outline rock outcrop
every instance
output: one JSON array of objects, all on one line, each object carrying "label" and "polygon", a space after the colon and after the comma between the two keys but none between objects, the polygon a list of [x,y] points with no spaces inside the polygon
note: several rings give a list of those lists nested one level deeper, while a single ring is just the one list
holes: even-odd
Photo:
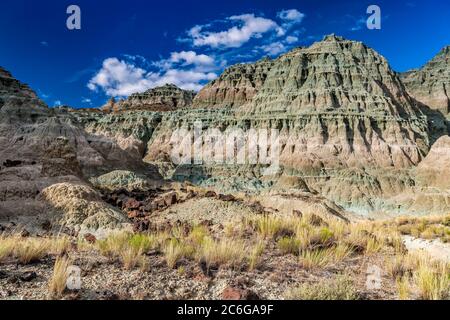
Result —
[{"label": "rock outcrop", "polygon": [[265,82],[268,73],[274,62],[267,58],[265,58],[253,64],[237,64],[225,70],[222,75],[205,86],[196,96],[193,103],[193,107],[198,108],[209,108],[238,107],[248,102],[250,102]]},{"label": "rock outcrop", "polygon": [[181,108],[190,107],[195,96],[195,92],[181,89],[172,84],[166,84],[166,85],[148,90],[142,93],[136,93],[131,95],[127,98],[116,102],[115,98],[111,98],[101,109],[106,112],[117,112],[129,110],[167,111],[172,111]]},{"label": "rock outcrop", "polygon": [[[58,226],[75,227],[65,220],[59,205],[43,195],[44,190],[51,190],[54,185],[64,184],[68,189],[86,185],[86,177],[124,168],[146,171],[152,178],[160,179],[156,169],[152,171],[152,167],[143,163],[141,157],[131,158],[125,144],[121,146],[116,141],[105,136],[96,136],[85,131],[79,119],[67,108],[49,109],[29,87],[14,79],[10,73],[0,68],[0,221],[25,225],[48,218],[57,230]],[[91,229],[100,228],[121,227],[114,219],[124,222],[117,210],[114,214],[107,213],[100,218],[92,213],[87,213],[80,209],[80,219],[75,223],[87,226]],[[101,199],[97,199],[99,209],[103,204]],[[75,201],[76,191],[72,200]],[[112,220],[107,217],[114,216]],[[86,221],[80,221],[84,217]]]},{"label": "rock outcrop", "polygon": [[432,147],[425,159],[417,166],[417,177],[421,185],[426,186],[450,190],[450,136],[442,136]]},{"label": "rock outcrop", "polygon": [[402,79],[410,95],[422,103],[431,108],[440,112],[446,117],[450,112],[450,46],[447,46],[440,51],[433,59],[420,69],[407,72],[402,74]]},{"label": "rock outcrop", "polygon": [[[373,167],[382,168],[407,168],[418,164],[427,152],[429,146],[426,117],[405,90],[397,74],[392,71],[384,58],[361,43],[351,41],[332,35],[308,48],[296,49],[270,62],[265,60],[252,65],[232,67],[216,80],[207,85],[196,97],[194,106],[210,104],[210,108],[166,115],[148,147],[150,155],[148,159],[162,158],[161,152],[168,154],[167,149],[170,145],[170,128],[191,127],[194,121],[202,121],[203,129],[216,128],[223,132],[233,127],[245,130],[266,128],[278,130],[281,145],[280,162],[288,171],[308,173],[331,168]],[[243,99],[229,92],[242,92],[252,87],[252,94]],[[249,85],[250,73],[262,69],[265,73],[256,73],[257,85]],[[223,94],[208,94],[219,91]],[[261,63],[270,67],[262,68]]]},{"label": "rock outcrop", "polygon": [[[331,35],[307,48],[297,48],[273,60],[265,59],[249,64],[240,64],[229,68],[218,78],[207,85],[194,97],[194,93],[169,85],[132,95],[126,100],[110,100],[102,110],[60,108],[50,109],[28,88],[0,69],[0,198],[0,210],[12,217],[18,210],[13,204],[22,199],[28,199],[28,211],[37,215],[48,209],[69,224],[81,226],[87,230],[120,225],[128,221],[119,214],[125,209],[109,207],[90,185],[106,192],[149,192],[161,176],[174,181],[188,181],[223,194],[243,194],[275,212],[315,212],[351,220],[353,215],[348,211],[358,214],[443,212],[449,207],[448,185],[440,179],[446,175],[448,147],[446,120],[436,114],[444,111],[448,78],[448,53],[447,49],[421,70],[401,76],[391,69],[385,58],[363,44]],[[230,146],[235,156],[240,153],[248,156],[249,132],[267,132],[268,144],[258,146],[259,157],[274,150],[278,141],[279,151],[275,156],[280,166],[272,168],[269,163],[251,162],[247,157],[243,163],[216,161],[216,157],[224,159]],[[190,151],[202,146],[202,154],[188,154],[185,164],[174,163],[174,156],[180,156],[180,141],[173,138],[178,129],[188,130],[180,136],[191,143],[190,134],[200,122],[201,127],[200,138]],[[176,215],[189,220],[191,209],[201,210],[203,204],[193,197],[178,206],[180,210]],[[245,143],[226,146],[214,137],[214,143],[206,143],[213,133],[223,137],[240,132]],[[138,210],[133,207],[128,214],[129,219],[136,219]],[[65,202],[58,198],[67,192],[72,196]],[[143,225],[135,226],[139,230],[144,230]]]},{"label": "rock outcrop", "polygon": [[97,236],[106,233],[110,230],[125,227],[130,227],[127,217],[124,216],[122,212],[107,204],[102,200],[101,195],[89,186],[84,184],[64,183],[60,183],[49,186],[42,191],[42,198],[62,213],[62,218],[60,223],[67,227],[72,228],[81,235],[94,232]]}]

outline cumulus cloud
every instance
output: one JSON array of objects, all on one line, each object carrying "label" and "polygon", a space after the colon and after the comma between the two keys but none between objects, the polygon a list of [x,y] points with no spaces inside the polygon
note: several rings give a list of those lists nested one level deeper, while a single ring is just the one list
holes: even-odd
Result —
[{"label": "cumulus cloud", "polygon": [[201,89],[203,82],[215,79],[218,76],[212,72],[204,72],[193,70],[183,70],[170,68],[156,71],[149,71],[137,66],[131,61],[126,61],[113,57],[104,60],[101,68],[89,82],[87,86],[91,90],[95,91],[102,90],[106,95],[116,97],[128,96],[133,93],[146,91],[151,88],[164,85],[168,83],[174,84],[184,89],[197,91]]},{"label": "cumulus cloud", "polygon": [[283,10],[279,12],[278,12],[277,16],[281,19],[289,22],[290,23],[300,23],[304,19],[305,15],[296,9],[291,9],[287,10]]},{"label": "cumulus cloud", "polygon": [[279,37],[285,34],[285,30],[282,28],[273,20],[261,17],[257,17],[253,14],[243,14],[230,17],[226,19],[232,23],[238,24],[226,30],[218,32],[207,31],[203,30],[208,26],[202,26],[198,25],[189,30],[188,34],[191,38],[194,46],[209,46],[213,48],[217,48],[221,47],[228,48],[237,48],[254,38],[260,38],[265,33],[274,30]]},{"label": "cumulus cloud", "polygon": [[298,42],[299,38],[295,36],[288,36],[287,38],[286,36],[286,41],[288,44],[292,44]]},{"label": "cumulus cloud", "polygon": [[199,65],[213,65],[215,60],[211,57],[204,54],[197,54],[196,52],[192,51],[182,51],[180,52],[172,52],[170,57],[170,61],[176,63],[182,62],[186,65],[192,65],[190,64]]},{"label": "cumulus cloud", "polygon": [[214,57],[203,54],[198,54],[194,51],[182,51],[180,52],[171,52],[169,59],[163,59],[157,62],[154,62],[153,65],[162,69],[166,70],[175,67],[191,67],[198,71],[212,71],[217,69],[217,65]]},{"label": "cumulus cloud", "polygon": [[284,52],[288,50],[287,49],[285,45],[281,42],[274,42],[260,47],[263,51],[264,52],[269,55],[274,56]]}]

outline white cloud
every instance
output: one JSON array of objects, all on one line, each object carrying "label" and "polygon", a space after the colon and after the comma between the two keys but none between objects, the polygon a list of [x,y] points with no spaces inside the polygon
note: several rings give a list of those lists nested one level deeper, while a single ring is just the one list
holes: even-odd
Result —
[{"label": "white cloud", "polygon": [[284,52],[287,50],[286,46],[281,42],[274,42],[260,47],[264,52],[272,56],[274,56]]},{"label": "white cloud", "polygon": [[215,71],[227,63],[222,59],[220,63],[216,62],[214,57],[203,54],[198,54],[194,51],[182,51],[180,52],[172,52],[169,58],[165,59],[152,63],[153,66],[163,70],[175,69],[184,68],[184,69],[189,68],[198,72],[210,72]]},{"label": "white cloud", "polygon": [[298,40],[298,37],[294,36],[288,36],[288,38],[287,36],[285,40],[288,44],[292,44],[298,42],[299,38]]},{"label": "white cloud", "polygon": [[198,25],[192,28],[188,33],[192,40],[194,46],[209,46],[215,48],[221,47],[230,48],[236,48],[241,46],[253,38],[260,38],[265,33],[274,30],[279,37],[285,34],[285,30],[282,28],[273,20],[261,17],[257,17],[253,14],[241,14],[243,15],[230,16],[227,20],[238,25],[232,27],[225,31],[216,32],[204,31],[205,26],[200,26]]},{"label": "white cloud", "polygon": [[63,103],[59,100],[55,100],[57,101],[54,101],[54,105],[57,106],[61,106],[62,104]]},{"label": "white cloud", "polygon": [[277,16],[281,19],[286,21],[290,23],[300,23],[304,19],[305,15],[296,9],[291,9],[287,10],[283,10],[279,12],[278,12]]},{"label": "white cloud", "polygon": [[93,91],[102,90],[109,96],[128,96],[133,93],[146,91],[151,88],[164,85],[168,83],[174,84],[186,90],[200,90],[202,86],[201,82],[209,81],[214,79],[218,76],[212,72],[204,72],[193,70],[182,70],[170,68],[153,72],[145,70],[129,62],[114,57],[104,60],[101,70],[88,82],[88,88]]},{"label": "white cloud", "polygon": [[43,46],[47,47],[49,45],[47,41],[42,41],[39,43]]},{"label": "white cloud", "polygon": [[362,29],[366,24],[367,21],[366,20],[364,17],[361,17],[354,21],[354,26],[349,29],[352,31],[358,31]]},{"label": "white cloud", "polygon": [[183,63],[186,65],[193,65],[191,64],[198,65],[214,65],[214,59],[211,57],[204,54],[197,54],[196,52],[192,51],[182,51],[180,52],[172,52],[169,60],[172,62],[177,63]]},{"label": "white cloud", "polygon": [[88,98],[82,98],[81,102],[84,104],[92,104],[92,100]]}]

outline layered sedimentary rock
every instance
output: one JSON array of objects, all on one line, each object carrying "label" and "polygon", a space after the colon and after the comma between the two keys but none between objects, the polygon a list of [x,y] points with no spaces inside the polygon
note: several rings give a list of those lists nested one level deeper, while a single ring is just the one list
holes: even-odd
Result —
[{"label": "layered sedimentary rock", "polygon": [[[76,117],[66,108],[49,109],[29,87],[14,79],[10,73],[0,68],[0,221],[34,226],[38,226],[40,221],[47,219],[58,229],[63,225],[70,228],[75,227],[70,219],[65,219],[70,213],[68,207],[61,207],[43,195],[43,189],[52,190],[52,186],[63,183],[70,189],[86,183],[86,177],[125,167],[152,173],[151,167],[142,162],[142,157],[136,158],[130,157],[128,151],[117,144],[114,140],[104,136],[97,136],[87,133]],[[93,218],[94,213],[85,211],[91,206],[82,206],[77,209],[80,219],[76,221],[76,225],[84,225],[87,229],[119,226],[126,221],[126,217],[120,217],[120,212],[105,211],[103,215],[100,210],[103,205],[101,199],[97,199],[96,207],[102,218]],[[160,178],[155,169],[155,179]],[[76,195],[72,200],[76,202]]]},{"label": "layered sedimentary rock", "polygon": [[130,110],[168,111],[172,111],[177,109],[191,106],[193,100],[196,92],[181,89],[172,84],[167,84],[163,86],[150,89],[142,93],[137,93],[130,95],[127,99],[118,101],[113,98],[108,101],[101,109],[107,112],[116,112]]},{"label": "layered sedimentary rock", "polygon": [[[0,172],[0,178],[7,182],[3,199],[17,199],[21,192],[35,201],[54,199],[35,195],[54,184],[60,184],[49,192],[72,189],[59,183],[76,183],[74,194],[84,194],[87,178],[99,189],[146,189],[153,184],[152,177],[160,178],[154,165],[158,166],[161,175],[176,181],[187,180],[222,193],[242,193],[279,212],[316,211],[350,219],[347,209],[359,214],[375,213],[440,212],[448,208],[447,186],[439,184],[439,174],[433,164],[446,165],[439,160],[446,151],[445,137],[437,142],[427,157],[431,144],[446,132],[445,119],[437,123],[434,113],[408,94],[398,74],[393,71],[383,57],[363,44],[331,35],[307,48],[298,48],[273,60],[265,59],[252,64],[241,64],[229,68],[221,76],[204,87],[192,101],[193,94],[171,86],[153,89],[120,101],[111,100],[103,110],[48,109],[27,87],[14,80],[8,73],[2,72],[1,118],[0,159],[5,168]],[[254,163],[247,157],[251,132],[267,134],[267,144],[258,145],[259,158]],[[180,163],[180,137],[190,142],[195,127],[199,140],[188,148],[187,162]],[[81,213],[69,210],[73,203],[71,199],[67,205],[59,206],[65,217],[75,216],[87,219],[93,215],[89,210]],[[244,145],[232,144],[226,147],[220,139],[238,133],[245,139]],[[226,162],[227,149],[233,150],[232,155],[245,154],[243,163]],[[272,154],[280,166],[272,168],[268,162],[261,162],[261,154]],[[92,207],[81,200],[83,205],[73,204],[83,209]],[[106,225],[119,225],[124,222],[117,219]],[[101,221],[106,217],[116,217],[115,213],[102,215]],[[212,132],[220,136],[211,143]],[[100,208],[111,213],[108,206]],[[223,161],[216,161],[219,154]],[[273,152],[278,144],[279,152]]]},{"label": "layered sedimentary rock", "polygon": [[402,74],[402,79],[410,95],[422,103],[431,108],[440,112],[446,116],[450,113],[450,46],[447,46],[440,51],[437,56],[420,69],[407,72]]},{"label": "layered sedimentary rock", "polygon": [[[310,189],[320,193],[352,210],[364,212],[384,209],[385,199],[408,189],[414,182],[408,170],[417,165],[427,153],[430,145],[427,117],[406,91],[398,76],[383,57],[360,42],[354,42],[332,35],[308,48],[298,48],[272,61],[264,61],[271,66],[264,69],[264,77],[258,74],[259,86],[239,86],[252,78],[244,70],[257,70],[256,65],[238,66],[225,71],[224,75],[209,84],[196,97],[194,104],[203,108],[191,110],[184,110],[164,115],[148,145],[147,161],[166,159],[170,162],[174,145],[173,136],[174,127],[192,130],[195,121],[200,121],[206,139],[208,129],[217,129],[224,134],[236,129],[246,133],[252,130],[278,130],[280,147],[279,162],[285,175],[301,177]],[[219,186],[230,185],[230,189],[255,189],[268,187],[261,182],[264,166],[225,166],[204,163],[200,165],[183,165],[176,169],[174,177],[198,182],[202,181],[210,185],[213,180]],[[252,99],[241,99],[232,94],[244,88],[252,88]],[[212,154],[212,147],[207,144],[203,146],[203,153]]]},{"label": "layered sedimentary rock", "polygon": [[421,162],[417,168],[417,177],[421,185],[444,189],[450,189],[450,136],[443,136],[434,143],[430,151],[424,160]]},{"label": "layered sedimentary rock", "polygon": [[[186,114],[166,115],[159,131],[160,137],[153,138],[154,143],[148,148],[150,153],[156,154],[158,149],[170,146],[170,127],[189,127],[196,120],[201,120],[205,129],[213,127],[223,131],[235,126],[245,131],[252,129],[275,129],[279,131],[281,148],[280,162],[287,170],[307,172],[331,168],[370,167],[386,167],[405,168],[418,164],[428,150],[427,119],[406,92],[397,75],[392,71],[384,58],[361,43],[349,41],[335,36],[329,36],[310,47],[296,49],[271,62],[263,77],[258,73],[259,84],[253,88],[254,97],[245,103],[242,99],[234,100],[225,95],[215,95],[213,100],[203,99],[204,106],[211,101],[211,108]],[[220,84],[231,90],[240,90],[240,83],[247,83],[250,77],[244,72],[226,71],[224,75],[205,87],[204,94]],[[261,61],[254,65],[238,66],[229,70],[259,70]],[[235,106],[214,111],[215,106]],[[227,82],[228,78],[237,78],[234,82]],[[199,93],[194,104],[203,96]]]},{"label": "layered sedimentary rock", "polygon": [[250,102],[265,82],[267,75],[274,62],[266,58],[252,64],[240,64],[230,67],[224,71],[222,75],[205,86],[196,96],[193,103],[193,107],[198,108],[238,107],[248,102]]}]

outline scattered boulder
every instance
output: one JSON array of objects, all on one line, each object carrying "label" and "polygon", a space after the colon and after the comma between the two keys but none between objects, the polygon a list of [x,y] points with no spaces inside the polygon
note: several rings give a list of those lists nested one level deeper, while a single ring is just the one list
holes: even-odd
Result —
[{"label": "scattered boulder", "polygon": [[223,300],[260,300],[259,296],[254,292],[250,290],[246,289],[243,289],[230,286],[226,287],[222,293],[222,296],[221,296]]},{"label": "scattered boulder", "polygon": [[20,280],[25,282],[29,282],[35,279],[37,276],[36,272],[32,271],[29,271],[22,273],[19,277]]}]

